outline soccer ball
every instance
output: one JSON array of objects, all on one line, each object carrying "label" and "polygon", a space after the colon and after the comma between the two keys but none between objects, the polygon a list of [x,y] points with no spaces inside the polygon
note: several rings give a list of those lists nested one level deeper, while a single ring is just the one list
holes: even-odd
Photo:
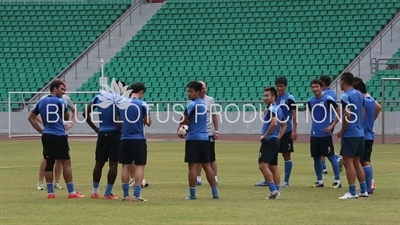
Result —
[{"label": "soccer ball", "polygon": [[188,128],[188,126],[186,125],[182,125],[178,131],[178,134],[182,136],[186,136]]}]

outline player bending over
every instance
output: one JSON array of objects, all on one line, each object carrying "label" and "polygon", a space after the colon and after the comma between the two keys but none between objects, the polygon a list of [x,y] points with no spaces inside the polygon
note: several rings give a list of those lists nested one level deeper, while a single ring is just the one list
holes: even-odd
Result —
[{"label": "player bending over", "polygon": [[267,183],[270,191],[269,195],[267,199],[278,199],[280,196],[279,187],[280,179],[280,175],[277,167],[278,161],[278,155],[280,147],[280,139],[284,134],[286,130],[287,125],[281,109],[277,107],[275,100],[277,96],[277,92],[275,88],[271,87],[264,88],[264,93],[263,97],[264,101],[268,106],[268,108],[264,115],[262,128],[260,140],[261,144],[258,161],[260,170],[264,177],[264,179]]},{"label": "player bending over", "polygon": [[[103,167],[108,160],[109,168],[107,176],[107,183],[103,198],[104,199],[119,199],[111,193],[117,176],[118,166],[119,149],[121,134],[120,130],[122,125],[117,123],[119,119],[117,112],[116,105],[112,104],[107,107],[98,107],[98,105],[104,101],[100,99],[108,97],[100,94],[93,98],[83,114],[83,116],[90,127],[98,134],[97,138],[95,154],[95,165],[93,170],[92,191],[91,198],[99,198],[99,184],[101,179]],[[91,116],[92,111],[96,109],[96,107],[99,114],[99,128],[93,122]],[[121,85],[125,86],[125,82],[117,81]]]},{"label": "player bending over", "polygon": [[188,82],[187,89],[188,100],[192,100],[187,105],[180,125],[178,128],[178,137],[184,138],[185,136],[180,135],[179,130],[182,125],[188,125],[189,127],[186,135],[185,150],[185,162],[188,163],[188,168],[189,196],[185,199],[190,200],[196,200],[196,190],[197,164],[201,164],[206,174],[207,179],[211,187],[213,199],[219,199],[218,191],[214,174],[210,164],[209,149],[209,137],[207,131],[207,106],[200,96],[203,88],[202,84],[196,81]]},{"label": "player bending over", "polygon": [[[324,94],[325,94],[332,97],[335,101],[336,103],[337,99],[337,96],[335,92],[329,87],[331,83],[331,78],[328,76],[321,76],[319,79],[322,81],[323,85],[323,90]],[[342,171],[343,167],[343,160],[339,154],[335,153],[335,157],[339,164],[340,171]],[[323,169],[322,173],[324,174],[328,174],[325,161],[325,157],[321,157],[322,169]],[[336,117],[335,112],[334,110],[330,111],[329,109],[330,115],[329,113],[329,118],[331,123],[331,125]],[[334,128],[333,130],[332,128],[332,134],[333,132]]]},{"label": "player bending over", "polygon": [[364,97],[365,105],[365,114],[363,120],[363,125],[365,136],[364,135],[365,144],[364,153],[360,160],[364,170],[367,189],[368,194],[373,194],[373,190],[375,189],[375,185],[372,178],[372,172],[371,157],[375,134],[374,133],[374,123],[379,115],[381,109],[381,105],[370,96],[367,92],[367,88],[364,82],[362,80],[354,83],[353,88],[361,92]]},{"label": "player bending over", "polygon": [[[66,132],[73,127],[74,124],[76,119],[76,108],[70,97],[64,94],[63,94],[62,98],[65,102],[67,107],[72,113],[70,117],[68,113],[65,113],[64,117],[65,121],[69,121],[68,122],[64,122],[64,125],[66,129]],[[62,169],[62,165],[60,161],[56,160],[54,168],[54,174],[55,178],[54,187],[56,189],[65,189],[61,186],[60,182]],[[44,174],[45,169],[46,165],[46,160],[43,158],[40,164],[39,174],[38,181],[36,188],[38,190],[44,190],[45,188],[43,184]],[[37,116],[36,119],[39,123],[43,125],[43,121],[42,121],[41,117]],[[62,81],[65,87],[65,91],[67,90],[66,81],[64,80],[58,79]],[[45,98],[49,95],[45,95],[41,99]]]},{"label": "player bending over", "polygon": [[[42,134],[43,156],[46,161],[45,174],[47,185],[48,198],[55,198],[53,182],[53,173],[55,161],[59,159],[63,167],[63,174],[68,190],[68,198],[81,198],[85,196],[75,192],[72,176],[72,172],[70,158],[70,151],[66,132],[66,128],[63,122],[63,116],[67,109],[66,104],[62,97],[65,91],[65,87],[63,81],[59,80],[53,80],[50,85],[50,94],[46,97],[40,100],[35,107],[30,113],[28,119],[32,126],[37,131]],[[44,129],[42,129],[36,119],[39,113],[43,122]]]},{"label": "player bending over", "polygon": [[[346,172],[346,176],[349,184],[349,192],[344,194],[344,195],[338,199],[353,199],[359,197],[368,197],[365,179],[365,173],[360,163],[360,159],[364,154],[364,142],[363,115],[364,99],[361,93],[353,88],[353,74],[347,72],[341,75],[340,82],[341,89],[344,93],[341,98],[342,108],[342,125],[341,130],[336,134],[341,140],[341,149],[340,153],[343,158]],[[360,184],[361,193],[357,194],[356,191],[356,179],[357,177]],[[335,123],[339,119],[335,118]]]},{"label": "player bending over", "polygon": [[329,112],[332,107],[335,109],[338,115],[340,114],[340,109],[334,98],[323,92],[323,84],[321,80],[316,79],[311,82],[312,93],[313,92],[315,96],[308,101],[308,108],[311,113],[312,122],[311,129],[310,146],[311,158],[313,156],[315,173],[318,179],[312,187],[324,187],[323,176],[322,178],[323,169],[321,163],[321,157],[327,157],[330,162],[331,162],[334,173],[334,181],[331,187],[334,188],[341,188],[340,173],[339,164],[335,157],[332,135],[332,131],[336,123],[330,123]]},{"label": "player bending over", "polygon": [[141,186],[144,175],[145,166],[147,162],[147,145],[144,130],[144,125],[151,126],[152,121],[150,115],[149,108],[146,102],[142,101],[141,99],[146,91],[144,84],[137,81],[128,88],[133,91],[129,100],[129,106],[125,109],[119,109],[119,114],[123,122],[120,147],[120,154],[119,161],[122,165],[121,177],[123,194],[123,201],[130,200],[129,193],[129,173],[131,164],[134,163],[136,168],[134,177],[135,181],[133,196],[132,201],[148,201],[141,196]]},{"label": "player bending over", "polygon": [[[203,88],[200,97],[205,103],[207,106],[207,130],[209,137],[209,150],[210,164],[215,176],[215,179],[218,186],[217,170],[217,166],[215,150],[215,142],[218,138],[219,135],[218,130],[218,117],[216,113],[216,111],[215,102],[213,98],[207,95],[207,87],[204,81],[198,81],[202,84]],[[197,185],[202,185],[201,175],[201,171],[202,169],[201,164],[197,164]]]},{"label": "player bending over", "polygon": [[[287,83],[287,79],[284,77],[278,77],[275,82],[277,93],[277,97],[276,101],[277,107],[281,109],[283,114],[286,118],[287,124],[286,132],[280,140],[280,148],[279,152],[282,153],[284,160],[284,172],[285,170],[284,182],[280,185],[283,187],[289,187],[289,181],[293,165],[291,158],[291,154],[294,150],[293,141],[297,140],[297,108],[295,98],[290,94],[286,92]],[[253,185],[257,186],[266,186],[268,185],[266,181],[262,181]]]}]

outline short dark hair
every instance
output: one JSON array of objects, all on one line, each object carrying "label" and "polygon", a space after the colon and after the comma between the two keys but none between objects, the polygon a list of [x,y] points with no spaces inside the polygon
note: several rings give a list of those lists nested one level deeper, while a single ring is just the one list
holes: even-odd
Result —
[{"label": "short dark hair", "polygon": [[133,92],[131,93],[137,93],[141,91],[143,91],[145,94],[146,90],[146,89],[143,83],[139,82],[134,82],[136,83],[131,84],[128,89],[129,89]]},{"label": "short dark hair", "polygon": [[360,82],[356,82],[353,86],[353,88],[359,91],[363,94],[366,94],[367,93],[367,89],[366,84],[362,81]]},{"label": "short dark hair", "polygon": [[282,76],[283,77],[277,77],[275,81],[275,85],[282,84],[285,86],[287,86],[288,81],[287,80],[286,78]]},{"label": "short dark hair", "polygon": [[353,74],[349,72],[346,72],[342,74],[340,79],[346,83],[344,84],[350,85],[352,86],[354,82],[354,78]]},{"label": "short dark hair", "polygon": [[264,92],[268,91],[274,95],[275,99],[277,98],[277,92],[275,88],[273,87],[265,87],[264,90]]},{"label": "short dark hair", "polygon": [[64,82],[60,79],[57,79],[53,80],[50,84],[50,91],[53,91],[56,87],[57,89],[62,85],[64,85]]},{"label": "short dark hair", "polygon": [[192,81],[187,84],[187,88],[192,89],[193,89],[197,92],[201,92],[203,90],[203,86],[202,83],[201,83],[197,81]]},{"label": "short dark hair", "polygon": [[320,76],[319,80],[321,80],[325,86],[330,86],[331,82],[331,78],[329,76],[325,75],[321,76]]},{"label": "short dark hair", "polygon": [[322,88],[323,86],[323,81],[319,79],[315,79],[311,82],[311,86],[313,84],[317,84],[321,86]]},{"label": "short dark hair", "polygon": [[363,82],[363,79],[359,77],[353,77],[353,82],[354,84],[359,82]]}]

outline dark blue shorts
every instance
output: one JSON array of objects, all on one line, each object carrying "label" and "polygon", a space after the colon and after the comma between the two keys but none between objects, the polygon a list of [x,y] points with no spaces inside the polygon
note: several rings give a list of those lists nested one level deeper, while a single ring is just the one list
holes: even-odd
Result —
[{"label": "dark blue shorts", "polygon": [[341,142],[341,146],[340,155],[344,156],[353,157],[362,157],[364,154],[364,145],[365,147],[364,137],[345,137],[347,138],[342,137]]},{"label": "dark blue shorts", "polygon": [[275,165],[275,167],[278,163],[278,155],[280,147],[280,142],[279,138],[272,138],[272,139],[265,141],[263,141],[260,148],[259,153],[258,163],[266,163],[270,165]]},{"label": "dark blue shorts", "polygon": [[323,156],[327,157],[332,156],[335,154],[334,151],[334,147],[333,143],[332,136],[328,136],[326,137],[310,137],[310,149],[311,157],[319,157]]}]

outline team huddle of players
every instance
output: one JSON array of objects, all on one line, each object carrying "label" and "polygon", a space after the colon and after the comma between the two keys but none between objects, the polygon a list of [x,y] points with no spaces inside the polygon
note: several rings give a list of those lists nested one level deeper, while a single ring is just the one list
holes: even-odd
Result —
[{"label": "team huddle of players", "polygon": [[[317,180],[312,187],[325,187],[322,177],[325,156],[331,162],[335,177],[331,188],[341,188],[340,175],[340,167],[343,161],[350,190],[338,199],[351,199],[361,197],[367,197],[372,194],[375,186],[372,177],[371,156],[374,137],[374,123],[380,112],[381,106],[367,92],[367,88],[362,79],[355,77],[350,73],[344,73],[340,78],[340,86],[344,93],[341,98],[341,109],[336,102],[336,95],[332,96],[333,91],[329,89],[330,79],[326,76],[311,81],[311,89],[315,96],[309,99],[307,106],[311,114],[312,120],[310,136],[310,152],[314,162],[314,167]],[[284,77],[276,78],[276,88],[270,87],[264,89],[264,101],[269,106],[265,113],[260,142],[262,142],[259,155],[259,166],[265,180],[254,186],[268,186],[270,190],[269,199],[280,198],[279,187],[288,187],[292,164],[286,152],[293,152],[292,142],[296,137],[295,117],[296,111],[291,107],[295,104],[293,96],[279,91],[282,85],[286,89],[287,81]],[[335,155],[332,137],[334,128],[340,120],[342,125],[337,135],[341,140],[340,154],[343,158]],[[280,177],[277,167],[278,152],[281,152],[285,161],[285,181],[280,185]],[[358,194],[356,187],[356,177],[359,181],[360,189]],[[288,124],[293,123],[293,131]],[[330,112],[332,108],[336,112]],[[287,118],[295,118],[291,121]]]},{"label": "team huddle of players", "polygon": [[[349,191],[339,199],[349,199],[368,196],[373,193],[372,170],[370,163],[374,134],[373,127],[381,106],[367,93],[365,83],[350,73],[344,73],[340,79],[340,85],[344,93],[341,98],[342,111],[336,101],[336,95],[329,89],[330,77],[324,76],[311,82],[312,91],[315,96],[310,99],[307,105],[312,115],[310,151],[317,179],[313,187],[324,187],[323,178],[325,156],[331,162],[335,177],[331,188],[341,188],[340,173],[342,158],[335,154],[332,136],[336,124],[341,120],[342,126],[337,135],[341,140],[341,154],[349,184]],[[128,102],[132,107],[116,107],[112,105],[99,107],[106,97],[101,94],[95,97],[87,107],[84,116],[88,124],[98,135],[95,156],[96,161],[93,176],[92,198],[99,198],[99,184],[105,163],[109,161],[109,168],[106,187],[103,198],[108,199],[119,199],[111,193],[117,176],[118,163],[122,164],[121,178],[123,194],[122,201],[148,201],[141,196],[142,182],[144,178],[144,171],[147,160],[147,147],[144,126],[151,126],[150,108],[142,99],[147,89],[142,83],[136,82],[127,88],[132,91]],[[280,195],[280,187],[288,187],[292,168],[291,154],[294,150],[293,143],[297,138],[297,111],[295,98],[286,91],[287,81],[285,77],[278,77],[275,83],[276,87],[265,87],[263,97],[267,107],[264,112],[263,122],[260,140],[261,144],[258,160],[260,169],[265,179],[254,186],[268,186],[270,191],[267,199],[278,199]],[[68,191],[68,199],[86,197],[75,191],[72,176],[67,131],[73,126],[76,110],[69,98],[64,95],[66,88],[65,80],[54,80],[50,86],[50,94],[40,100],[30,114],[28,119],[33,127],[42,134],[43,156],[37,189],[43,190],[43,174],[46,179],[48,198],[55,198],[54,188],[62,189],[60,182],[61,167]],[[185,139],[185,160],[189,169],[189,195],[186,199],[191,200],[196,199],[196,185],[201,185],[201,168],[203,168],[210,186],[213,199],[219,199],[217,171],[215,152],[215,142],[218,138],[218,120],[214,106],[214,99],[206,95],[207,89],[205,82],[192,81],[187,86],[188,103],[177,131],[184,125],[188,125],[187,133],[183,136],[178,131],[178,136]],[[280,184],[280,175],[277,167],[279,151],[284,159],[284,182]],[[99,128],[94,124],[90,115],[96,107],[101,121]],[[72,111],[72,120],[64,124],[63,116],[68,120],[68,108]],[[356,192],[356,176],[360,183],[360,193]],[[129,195],[129,185],[134,186],[133,197]],[[55,183],[53,183],[53,169],[55,173]],[[330,113],[326,117],[326,108]],[[40,127],[38,123],[42,123],[44,128]],[[329,110],[335,108],[335,113]]]}]

